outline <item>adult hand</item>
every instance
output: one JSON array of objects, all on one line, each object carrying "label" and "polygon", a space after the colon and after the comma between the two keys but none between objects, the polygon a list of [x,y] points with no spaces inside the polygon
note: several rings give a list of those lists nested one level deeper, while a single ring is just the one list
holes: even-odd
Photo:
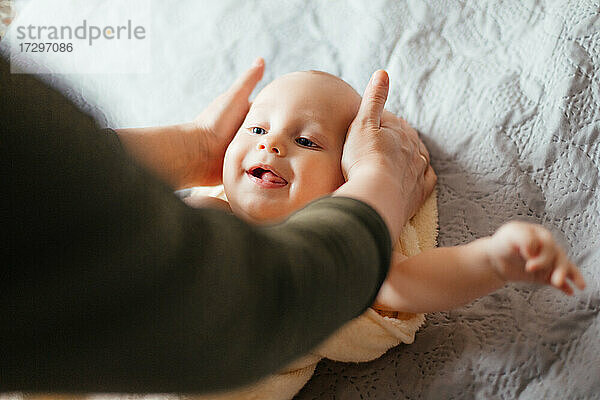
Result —
[{"label": "adult hand", "polygon": [[259,57],[255,61],[252,67],[246,71],[232,84],[228,90],[213,100],[191,124],[202,134],[198,136],[203,140],[199,148],[205,153],[199,158],[199,162],[193,173],[202,176],[202,185],[216,185],[222,183],[222,172],[224,155],[228,146],[246,117],[250,106],[249,97],[256,85],[262,78],[264,71],[264,60]]},{"label": "adult hand", "polygon": [[131,155],[145,166],[169,183],[176,189],[204,185],[216,185],[222,183],[222,167],[225,150],[244,120],[249,109],[249,96],[262,77],[264,70],[264,61],[259,57],[252,67],[242,74],[227,91],[216,98],[193,122],[159,127],[117,129],[121,142]]},{"label": "adult hand", "polygon": [[[342,170],[348,182],[361,177],[363,181],[368,182],[368,178],[362,178],[367,175],[379,182],[379,188],[366,189],[359,198],[374,206],[388,224],[393,242],[404,225],[417,211],[431,193],[438,178],[429,163],[429,153],[416,132],[407,122],[384,110],[389,88],[389,78],[386,71],[375,71],[365,91],[357,116],[350,126],[342,154]],[[345,190],[335,194],[353,196]]]}]

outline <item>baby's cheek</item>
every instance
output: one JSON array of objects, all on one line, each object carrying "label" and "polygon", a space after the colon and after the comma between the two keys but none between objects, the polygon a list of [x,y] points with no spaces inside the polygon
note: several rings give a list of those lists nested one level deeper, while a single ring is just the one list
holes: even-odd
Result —
[{"label": "baby's cheek", "polygon": [[336,190],[345,183],[345,180],[341,168],[341,164],[338,160],[338,162],[334,162],[329,164],[328,169],[327,167],[328,174],[326,174],[327,178],[327,182],[323,182],[326,186],[325,190],[328,194]]},{"label": "baby's cheek", "polygon": [[306,203],[329,194],[338,189],[343,182],[343,177],[332,173],[326,174],[323,173],[319,174],[312,174],[303,182],[302,187],[297,191],[301,193],[300,197]]},{"label": "baby's cheek", "polygon": [[342,172],[341,167],[342,166],[338,166],[338,172],[336,173],[336,177],[334,183],[333,182],[333,187],[334,187],[332,191],[334,191],[336,190],[345,183],[346,180],[345,179]]},{"label": "baby's cheek", "polygon": [[225,159],[223,171],[223,185],[225,193],[227,197],[231,203],[235,203],[235,199],[237,198],[237,187],[239,184],[239,168],[236,167],[236,162],[231,157]]},{"label": "baby's cheek", "polygon": [[242,168],[244,157],[246,153],[243,149],[239,142],[234,139],[230,144],[226,151],[224,158],[223,171],[223,176],[224,182],[226,177],[231,178],[241,170]]}]

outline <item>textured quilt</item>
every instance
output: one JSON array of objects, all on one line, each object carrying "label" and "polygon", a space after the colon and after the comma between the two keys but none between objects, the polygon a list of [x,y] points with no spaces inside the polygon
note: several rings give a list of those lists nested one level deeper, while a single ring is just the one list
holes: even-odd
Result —
[{"label": "textured quilt", "polygon": [[114,75],[49,75],[45,77],[106,125],[117,127],[166,124],[190,120],[258,56],[265,57],[267,68],[261,87],[279,75],[295,70],[318,69],[338,75],[362,92],[372,72],[383,67],[390,73],[391,87],[387,108],[407,119],[421,133],[438,175],[439,239],[440,246],[458,245],[492,233],[506,220],[519,219],[542,223],[567,247],[569,256],[580,266],[589,288],[570,298],[551,288],[513,284],[457,310],[430,314],[413,344],[396,346],[374,362],[355,364],[322,360],[310,382],[297,394],[296,399],[383,399],[424,398],[533,399],[600,398],[600,4],[596,1],[304,1],[153,1],[152,72],[148,74]]}]

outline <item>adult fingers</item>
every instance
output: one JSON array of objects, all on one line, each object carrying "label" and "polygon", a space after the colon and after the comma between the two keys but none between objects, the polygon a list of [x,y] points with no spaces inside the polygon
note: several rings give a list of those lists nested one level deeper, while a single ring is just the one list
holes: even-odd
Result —
[{"label": "adult fingers", "polygon": [[383,70],[377,70],[372,76],[365,90],[357,116],[359,120],[364,121],[368,126],[379,128],[381,124],[381,120],[388,94],[389,88],[389,78],[387,72]]},{"label": "adult fingers", "polygon": [[384,109],[384,110],[381,117],[381,123],[382,125],[387,124],[385,125],[392,124],[397,125],[401,127],[404,121],[402,118],[393,113],[389,111]]},{"label": "adult fingers", "polygon": [[430,164],[430,156],[428,151],[426,147],[423,142],[419,139],[419,151],[425,158],[427,162],[427,164]]},{"label": "adult fingers", "polygon": [[409,125],[407,121],[400,117],[387,110],[384,110],[381,117],[381,126],[385,126],[394,128],[402,130],[409,140],[413,140],[412,141],[419,153],[425,157],[425,161],[430,165],[430,155],[425,145],[422,141],[417,131]]},{"label": "adult fingers", "polygon": [[223,131],[230,135],[235,133],[246,116],[250,104],[248,99],[257,84],[262,78],[264,70],[264,60],[259,57],[255,61],[252,67],[239,76],[237,80],[232,84],[228,90],[216,98],[202,113],[197,120],[201,121],[208,126],[213,126],[214,129]]},{"label": "adult fingers", "polygon": [[433,192],[435,186],[437,181],[437,176],[431,166],[428,167],[425,174],[417,178],[417,184],[420,185],[422,181],[421,192],[421,197],[413,204],[413,208],[411,210],[410,218],[414,217]]},{"label": "adult fingers", "polygon": [[249,97],[256,85],[262,78],[265,66],[264,61],[261,57],[258,57],[252,66],[242,74],[238,78],[230,87],[227,92],[232,100],[244,100],[247,102]]},{"label": "adult fingers", "polygon": [[408,122],[401,118],[398,119],[402,122],[402,127],[407,134],[411,136],[417,145],[419,153],[425,157],[428,164],[430,163],[430,156],[429,152],[427,148],[421,139],[420,135],[417,130],[408,124]]},{"label": "adult fingers", "polygon": [[[428,164],[430,164],[430,156],[429,152],[427,148],[421,139],[420,135],[417,130],[412,127],[407,121],[400,117],[396,117],[393,113],[392,115],[400,122],[401,127],[408,136],[412,137],[417,146],[419,153],[424,156]],[[387,109],[384,113],[384,120],[388,115]]]},{"label": "adult fingers", "polygon": [[431,194],[437,182],[437,176],[431,165],[429,165],[425,173],[424,178],[424,187],[425,199],[427,199]]}]

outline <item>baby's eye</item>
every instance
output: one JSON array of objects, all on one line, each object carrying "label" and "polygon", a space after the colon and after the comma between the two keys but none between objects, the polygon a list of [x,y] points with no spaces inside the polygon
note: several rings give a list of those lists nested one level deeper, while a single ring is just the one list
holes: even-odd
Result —
[{"label": "baby's eye", "polygon": [[310,140],[304,137],[300,137],[295,140],[299,145],[306,147],[318,147],[318,145]]},{"label": "baby's eye", "polygon": [[265,134],[267,133],[265,129],[258,127],[253,127],[252,129],[252,133],[260,135]]}]

